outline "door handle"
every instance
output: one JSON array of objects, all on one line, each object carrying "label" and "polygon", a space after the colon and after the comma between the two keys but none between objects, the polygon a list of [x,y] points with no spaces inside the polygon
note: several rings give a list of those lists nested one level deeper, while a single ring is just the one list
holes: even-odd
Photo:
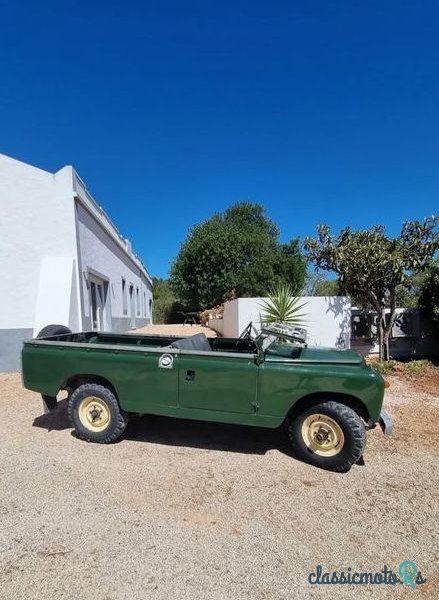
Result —
[{"label": "door handle", "polygon": [[186,373],[186,381],[189,382],[193,382],[195,379],[195,371],[193,370],[187,370]]}]

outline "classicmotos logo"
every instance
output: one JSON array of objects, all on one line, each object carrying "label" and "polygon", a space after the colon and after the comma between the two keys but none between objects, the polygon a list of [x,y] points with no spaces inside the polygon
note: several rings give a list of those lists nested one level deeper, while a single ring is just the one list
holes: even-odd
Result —
[{"label": "classicmotos logo", "polygon": [[385,565],[381,571],[355,571],[350,567],[341,571],[324,571],[322,565],[317,565],[316,570],[308,575],[308,582],[313,585],[397,585],[401,584],[415,589],[419,585],[426,583],[427,579],[423,577],[421,571],[418,571],[416,564],[412,561],[402,561],[396,571],[396,572]]}]

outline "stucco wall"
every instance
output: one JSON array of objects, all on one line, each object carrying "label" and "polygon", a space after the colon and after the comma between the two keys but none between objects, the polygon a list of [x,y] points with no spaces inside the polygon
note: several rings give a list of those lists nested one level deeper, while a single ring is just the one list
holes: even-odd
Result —
[{"label": "stucco wall", "polygon": [[[123,238],[102,208],[97,205],[72,167],[67,166],[53,174],[0,154],[0,273],[1,277],[0,312],[0,370],[19,370],[19,353],[22,341],[36,335],[41,328],[50,323],[58,323],[68,326],[74,331],[91,328],[87,280],[87,275],[91,270],[104,275],[108,282],[108,316],[107,329],[125,332],[131,325],[142,326],[151,321],[152,284],[141,262],[134,254],[128,241]],[[132,282],[135,292],[139,287],[140,312],[132,321],[129,314],[124,315],[121,295],[122,277],[126,278],[127,287]],[[78,214],[76,197],[82,195],[83,203],[91,209]],[[81,241],[81,252],[77,250]]]},{"label": "stucco wall", "polygon": [[[351,327],[350,321],[351,305],[347,297],[336,297],[303,297],[302,300],[305,304],[302,310],[304,314],[304,321],[302,326],[306,328],[308,333],[307,341],[310,346],[342,347],[349,348]],[[261,298],[240,298],[225,304],[223,317],[222,330],[224,337],[237,337],[251,321],[259,330],[261,307],[260,309]],[[208,324],[215,329],[215,323],[212,319]]]},{"label": "stucco wall", "polygon": [[[72,187],[68,185],[71,169],[67,167],[54,175],[0,154],[0,271],[2,281],[0,299],[0,329],[33,329],[37,307],[37,298],[40,282],[42,261],[46,258],[56,256],[73,262],[76,252]],[[52,285],[57,286],[58,272],[52,272]],[[50,294],[45,301],[50,302]]]},{"label": "stucco wall", "polygon": [[[109,235],[90,211],[80,201],[76,200],[76,208],[78,235],[78,243],[80,258],[80,273],[85,329],[91,328],[90,314],[91,315],[90,303],[89,284],[88,280],[91,275],[108,282],[105,313],[107,318],[106,329],[116,331],[124,331],[134,326],[139,327],[151,322],[150,300],[152,300],[152,290],[151,285],[139,268],[123,250],[117,242]],[[133,285],[134,305],[134,316],[131,312],[131,304],[129,298],[129,286]],[[124,309],[122,287],[122,279],[125,279],[126,315]],[[140,311],[137,310],[137,288],[139,292]]]},{"label": "stucco wall", "polygon": [[22,345],[24,341],[32,338],[33,330],[31,329],[21,328],[23,329],[0,329],[0,372],[16,372],[20,370],[20,357]]}]

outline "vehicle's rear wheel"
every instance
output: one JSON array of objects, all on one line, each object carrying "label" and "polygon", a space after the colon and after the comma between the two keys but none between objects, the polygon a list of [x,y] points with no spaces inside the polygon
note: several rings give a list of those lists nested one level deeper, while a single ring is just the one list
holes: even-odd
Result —
[{"label": "vehicle's rear wheel", "polygon": [[314,465],[327,469],[341,472],[346,471],[359,460],[364,451],[366,440],[365,426],[360,416],[352,409],[340,403],[333,401],[326,401],[318,404],[293,417],[288,424],[288,433],[294,453],[300,458]]},{"label": "vehicle's rear wheel", "polygon": [[103,443],[111,443],[121,436],[127,425],[127,417],[120,408],[117,400],[113,392],[101,385],[89,383],[80,386],[71,394],[68,404],[68,412],[70,421],[78,436],[82,439],[90,442]]},{"label": "vehicle's rear wheel", "polygon": [[[54,336],[61,335],[70,334],[73,332],[67,327],[62,325],[56,324],[50,324],[41,329],[36,338],[41,338]],[[43,394],[42,395],[44,413],[48,413],[54,411],[57,407],[57,400],[56,396],[50,396]]]}]

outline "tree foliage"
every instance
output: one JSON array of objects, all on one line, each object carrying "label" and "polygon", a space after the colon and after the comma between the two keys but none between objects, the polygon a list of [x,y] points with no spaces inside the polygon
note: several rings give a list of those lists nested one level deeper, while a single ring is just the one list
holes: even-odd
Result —
[{"label": "tree foliage", "polygon": [[424,285],[424,281],[429,273],[429,267],[428,269],[410,275],[410,279],[407,285],[398,286],[396,292],[396,306],[400,308],[417,308],[419,304],[420,296]]},{"label": "tree foliage", "polygon": [[[428,266],[439,246],[439,235],[437,231],[437,217],[429,217],[422,222],[416,221],[408,221],[404,223],[400,235],[395,238],[387,237],[384,226],[374,226],[367,230],[354,232],[348,227],[335,237],[327,225],[321,225],[317,228],[318,234],[317,238],[306,238],[305,245],[309,260],[316,268],[337,273],[340,291],[353,296],[360,302],[371,304],[378,314],[378,325],[380,352],[380,358],[388,359],[388,345],[390,332],[394,322],[397,296],[397,290],[410,285],[410,274],[422,271]],[[389,319],[384,318],[386,306],[390,307]]]},{"label": "tree foliage", "polygon": [[174,317],[177,307],[177,301],[173,292],[169,284],[169,281],[164,279],[153,277],[153,322],[157,324],[168,323],[174,321]]},{"label": "tree foliage", "polygon": [[339,284],[337,280],[330,280],[329,279],[318,282],[315,288],[314,296],[335,296],[340,295],[340,288]]},{"label": "tree foliage", "polygon": [[431,264],[421,285],[419,301],[419,306],[431,320],[433,325],[433,329],[437,335],[439,332],[439,260],[436,260]]},{"label": "tree foliage", "polygon": [[305,262],[301,254],[298,240],[292,240],[286,244],[278,243],[279,231],[273,222],[265,216],[263,206],[243,201],[193,227],[181,248],[171,268],[171,286],[176,295],[186,307],[194,310],[205,309],[222,302],[232,293],[238,296],[264,296],[270,288],[280,283],[289,283],[300,290],[303,286],[305,273]]},{"label": "tree foliage", "polygon": [[338,280],[334,279],[328,279],[324,273],[308,272],[305,285],[303,292],[303,296],[336,296],[340,295]]}]

